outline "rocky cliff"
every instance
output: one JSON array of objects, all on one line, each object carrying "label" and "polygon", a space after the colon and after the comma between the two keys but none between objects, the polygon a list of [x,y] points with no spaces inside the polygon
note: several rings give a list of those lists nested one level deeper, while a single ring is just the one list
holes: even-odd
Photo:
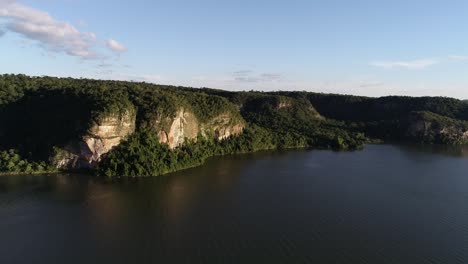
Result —
[{"label": "rocky cliff", "polygon": [[86,134],[82,136],[80,141],[74,141],[62,148],[56,148],[55,154],[52,158],[52,161],[55,166],[59,168],[75,169],[80,168],[92,168],[96,166],[103,156],[116,146],[129,135],[135,131],[135,125],[136,117],[135,112],[130,110],[120,114],[110,114],[100,118],[90,127]]},{"label": "rocky cliff", "polygon": [[[120,144],[125,138],[135,132],[137,116],[134,111],[129,110],[122,114],[110,114],[98,119],[79,140],[71,142],[62,148],[56,148],[54,156],[52,158],[52,162],[56,167],[64,169],[71,169],[92,168],[96,167],[104,155]],[[151,129],[158,135],[160,143],[168,144],[171,149],[175,148],[181,145],[188,139],[196,140],[199,134],[206,137],[214,137],[220,140],[230,136],[240,134],[245,126],[243,120],[233,116],[231,113],[226,113],[210,119],[206,122],[202,123],[198,120],[194,113],[181,107],[171,116],[157,115],[157,118],[152,122]]]},{"label": "rocky cliff", "polygon": [[426,142],[448,144],[464,144],[468,143],[468,122],[457,120],[442,116],[429,112],[412,112],[409,116],[406,123],[406,138],[416,140],[419,142]]},{"label": "rocky cliff", "polygon": [[245,126],[243,121],[234,117],[231,113],[225,113],[210,119],[205,123],[200,122],[193,112],[180,108],[173,117],[158,117],[154,123],[153,121],[152,129],[158,134],[160,142],[168,144],[170,148],[174,148],[183,144],[186,139],[196,139],[198,135],[209,137],[213,136],[219,140],[224,139],[232,135],[240,134]]},{"label": "rocky cliff", "polygon": [[208,136],[212,135],[219,140],[225,139],[233,135],[241,134],[246,124],[240,119],[233,118],[229,113],[225,113],[211,119],[206,123],[201,125],[201,135]]},{"label": "rocky cliff", "polygon": [[188,111],[183,108],[179,108],[179,110],[172,116],[164,116],[166,117],[158,116],[152,125],[152,129],[157,133],[159,137],[159,141],[162,143],[168,144],[170,148],[174,148],[184,143],[186,138],[191,139],[196,138],[199,132],[199,123],[197,119],[194,114],[190,111]]}]

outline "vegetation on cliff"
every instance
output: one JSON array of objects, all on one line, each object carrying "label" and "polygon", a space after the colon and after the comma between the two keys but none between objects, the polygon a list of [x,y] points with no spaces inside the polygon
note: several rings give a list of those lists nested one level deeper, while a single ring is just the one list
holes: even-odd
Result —
[{"label": "vegetation on cliff", "polygon": [[0,174],[7,173],[42,173],[54,171],[56,170],[45,163],[47,162],[32,162],[22,158],[15,150],[9,150],[7,151],[0,151]]},{"label": "vegetation on cliff", "polygon": [[468,144],[468,121],[462,120],[458,120],[448,117],[425,111],[415,111],[410,114],[406,125],[409,128],[407,132],[407,137],[412,139],[414,141],[426,143],[432,143],[448,145],[457,145]]},{"label": "vegetation on cliff", "polygon": [[97,169],[98,175],[110,177],[123,176],[139,177],[150,176],[156,176],[200,165],[209,157],[231,154],[254,152],[260,150],[272,149],[276,147],[267,131],[256,126],[251,126],[244,131],[241,135],[221,140],[199,136],[196,140],[187,141],[184,145],[171,150],[167,144],[161,144],[156,135],[149,130],[141,130],[132,135],[125,141],[108,154],[99,165]]},{"label": "vegetation on cliff", "polygon": [[[3,160],[10,161],[14,155],[14,162],[3,162],[0,171],[14,171],[12,164],[25,160],[19,167],[24,171],[39,170],[49,160],[55,149],[80,140],[87,134],[92,126],[107,116],[126,113],[134,113],[136,132],[109,153],[100,164],[98,173],[112,176],[118,175],[137,176],[157,175],[201,164],[209,156],[249,152],[265,149],[310,147],[340,149],[359,149],[371,138],[386,140],[409,140],[426,143],[465,144],[468,140],[466,121],[468,117],[468,103],[456,99],[440,97],[411,97],[395,96],[376,98],[303,92],[232,92],[206,88],[198,89],[130,82],[46,77],[30,77],[23,75],[0,75],[0,150],[16,149]],[[199,136],[172,150],[164,144],[152,128],[158,122],[168,126],[167,120],[175,116],[181,108],[193,114],[198,121],[208,126],[219,116],[229,115],[230,122],[246,124],[243,134],[219,140],[212,136]],[[421,132],[414,124],[421,121],[432,124]]]}]

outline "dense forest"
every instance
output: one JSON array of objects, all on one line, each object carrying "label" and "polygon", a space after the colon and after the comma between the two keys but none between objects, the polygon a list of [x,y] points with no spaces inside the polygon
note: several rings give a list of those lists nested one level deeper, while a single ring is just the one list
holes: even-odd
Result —
[{"label": "dense forest", "polygon": [[[403,140],[433,144],[468,144],[468,103],[460,100],[442,97],[413,97],[393,96],[377,98],[304,92],[234,92],[204,88],[199,89],[132,82],[46,77],[30,77],[23,75],[0,75],[0,173],[28,173],[58,170],[54,162],[70,145],[82,146],[83,140],[89,139],[93,127],[112,117],[129,116],[129,120],[134,119],[134,129],[117,145],[99,159],[99,164],[90,168],[96,174],[110,177],[123,176],[155,176],[202,164],[208,157],[272,149],[301,148],[319,148],[341,150],[360,149],[366,143],[382,140]],[[197,135],[172,148],[161,139],[161,130],[178,135],[173,120],[183,108],[182,119],[194,116],[185,126],[193,126]],[[242,127],[242,133],[226,133],[224,128]],[[218,135],[224,130],[225,137]]]}]

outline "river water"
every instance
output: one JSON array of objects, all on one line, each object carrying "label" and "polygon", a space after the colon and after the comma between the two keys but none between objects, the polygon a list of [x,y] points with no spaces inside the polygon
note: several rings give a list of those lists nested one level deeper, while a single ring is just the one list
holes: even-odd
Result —
[{"label": "river water", "polygon": [[393,145],[368,145],[363,151],[349,152],[337,152],[320,150],[249,154],[211,159],[203,166],[160,177],[122,180],[114,183],[107,183],[85,175],[0,176],[0,263],[264,263],[468,263],[468,149]]}]

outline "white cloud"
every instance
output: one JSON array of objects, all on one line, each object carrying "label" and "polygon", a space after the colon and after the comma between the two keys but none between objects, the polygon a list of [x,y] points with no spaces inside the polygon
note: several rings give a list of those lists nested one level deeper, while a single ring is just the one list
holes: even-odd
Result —
[{"label": "white cloud", "polygon": [[397,94],[397,88],[398,86],[383,82],[373,78],[357,79],[331,80],[292,80],[283,75],[280,81],[272,81],[268,82],[264,81],[250,82],[237,80],[231,76],[227,75],[222,76],[200,76],[194,77],[191,81],[179,82],[173,84],[196,87],[206,87],[231,90],[235,91],[250,90],[275,91],[309,91],[331,93],[336,93],[362,95],[371,95],[369,96],[392,94]]},{"label": "white cloud", "polygon": [[253,71],[249,70],[238,70],[240,71],[233,72],[232,75],[233,80],[237,82],[257,83],[260,82],[269,82],[280,81],[282,77],[281,74],[275,73],[266,73],[258,74]]},{"label": "white cloud", "polygon": [[145,75],[133,76],[129,76],[129,79],[138,81],[142,81],[150,83],[161,83],[164,79],[161,75],[151,74],[143,74]]},{"label": "white cloud", "polygon": [[43,48],[50,52],[63,53],[85,59],[101,59],[105,57],[101,54],[98,54],[95,49],[97,42],[97,38],[95,34],[91,32],[81,32],[71,24],[67,22],[57,20],[46,12],[24,5],[13,0],[0,0],[0,18],[4,18],[4,29],[21,35],[26,38],[37,42]]},{"label": "white cloud", "polygon": [[127,51],[129,49],[123,45],[115,40],[111,39],[109,39],[106,44],[108,48],[114,52],[118,53],[122,53]]},{"label": "white cloud", "polygon": [[[139,82],[143,82],[157,84],[158,84],[163,82],[167,80],[160,75],[156,74],[113,74],[113,72],[106,71],[107,75],[111,75],[103,79],[115,80],[128,81]],[[96,76],[96,78],[100,78],[103,76]],[[103,73],[104,72],[100,72],[101,74],[99,75],[106,75],[101,73]]]},{"label": "white cloud", "polygon": [[359,88],[371,88],[375,87],[384,86],[385,84],[384,82],[374,81],[363,81],[361,82],[363,83],[359,84]]},{"label": "white cloud", "polygon": [[451,55],[447,57],[451,60],[458,61],[468,61],[468,56],[455,55]]},{"label": "white cloud", "polygon": [[420,60],[400,61],[379,61],[371,62],[370,65],[373,66],[388,69],[406,69],[415,70],[424,69],[426,68],[440,63],[440,61],[436,59],[418,59]]}]

